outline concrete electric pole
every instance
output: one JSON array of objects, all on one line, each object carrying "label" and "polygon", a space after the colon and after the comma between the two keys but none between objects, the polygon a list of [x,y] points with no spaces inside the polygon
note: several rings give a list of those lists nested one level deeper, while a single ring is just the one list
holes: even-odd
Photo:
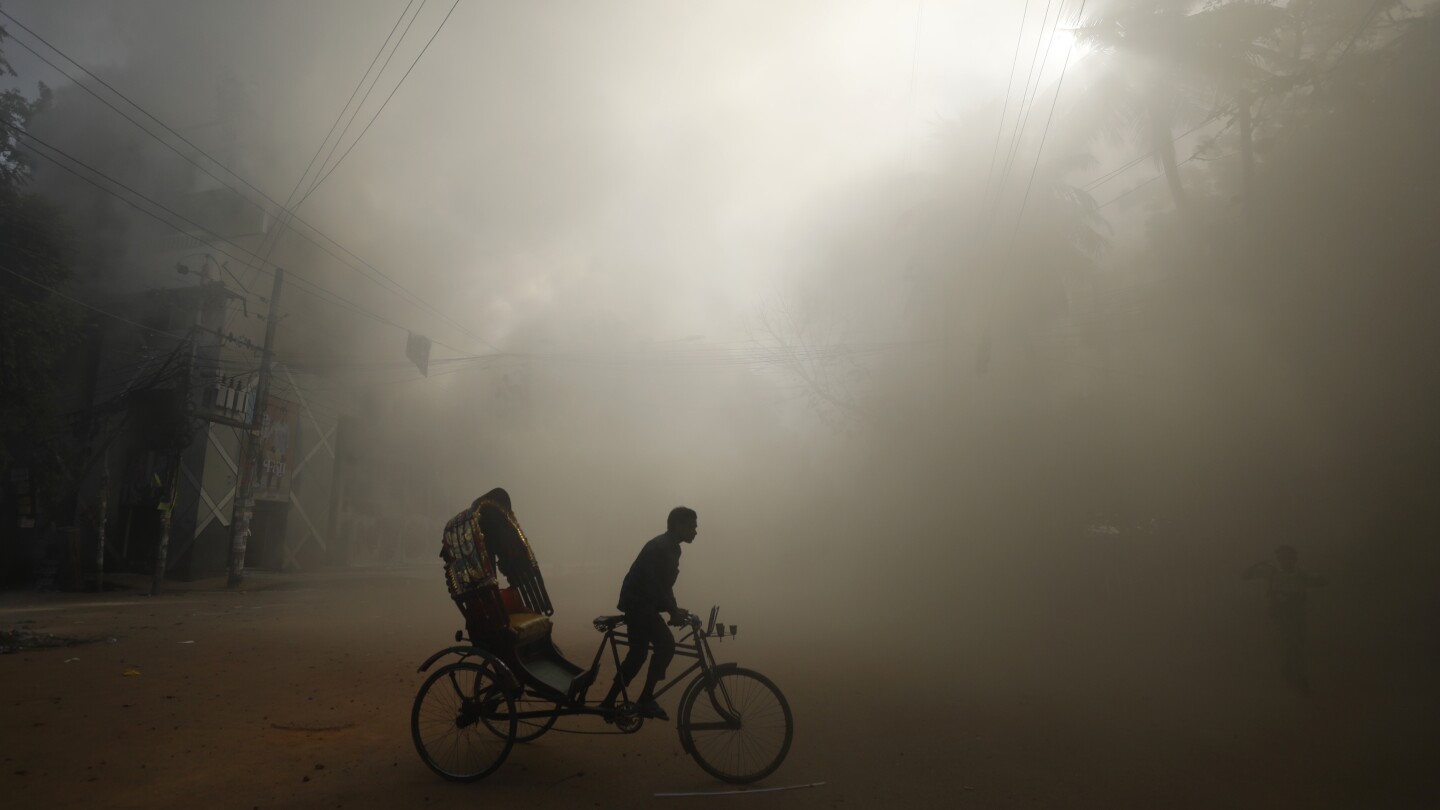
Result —
[{"label": "concrete electric pole", "polygon": [[253,472],[259,463],[259,454],[270,384],[274,337],[279,316],[279,306],[284,270],[277,267],[270,299],[254,410],[248,428],[242,433],[236,494],[232,510],[230,559],[228,586],[235,589],[242,584],[245,555],[253,506]]},{"label": "concrete electric pole", "polygon": [[[174,445],[173,462],[166,499],[161,505],[161,531],[155,555],[155,563],[150,595],[158,595],[162,592],[168,567],[168,549],[186,445],[179,436],[188,434],[188,425],[183,429],[176,428],[178,435],[169,440]],[[206,300],[210,296],[208,268],[202,261],[197,296],[194,324],[189,335],[185,369],[181,378],[179,395],[180,409],[179,419],[186,423],[190,420],[191,385]]]}]

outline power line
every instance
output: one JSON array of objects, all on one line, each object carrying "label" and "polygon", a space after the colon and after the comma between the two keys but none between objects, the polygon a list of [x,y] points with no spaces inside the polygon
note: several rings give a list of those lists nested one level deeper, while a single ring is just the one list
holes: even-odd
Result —
[{"label": "power line", "polygon": [[[365,82],[374,66],[399,27],[400,22],[403,20],[406,14],[413,5],[416,0],[410,0],[402,11],[376,53],[371,62],[367,67],[360,80],[343,106],[332,123],[330,128],[308,163],[295,185],[287,196],[286,201],[282,208],[283,213],[279,221],[275,230],[276,235],[274,239],[271,243],[271,250],[278,242],[279,236],[287,222],[294,221],[296,217],[296,212],[290,208],[290,204],[308,176],[316,161],[324,150],[326,144],[344,116],[346,111]],[[376,75],[375,79],[378,81],[379,75],[383,73],[386,66],[388,66],[389,60],[387,59],[385,65],[382,65],[381,69]],[[403,33],[398,41],[397,39],[395,49],[398,49],[399,43],[404,37]],[[356,113],[364,102],[364,98],[362,98],[361,103],[356,106]],[[341,136],[336,139],[336,145],[342,137],[343,139],[344,130],[342,130]],[[270,251],[266,250],[266,258],[268,259]],[[391,54],[393,57],[394,50],[393,48]],[[348,129],[348,122],[345,129]],[[368,99],[368,90],[366,96]],[[408,33],[408,26],[406,30]]]},{"label": "power line", "polygon": [[[1033,95],[1029,106],[1024,105],[1025,98],[1029,93],[1029,79],[1027,75],[1025,90],[1022,94],[1021,103],[1022,111],[1017,114],[1017,125],[996,192],[995,206],[998,210],[1005,183],[1013,166],[1014,158],[1018,153],[1025,122],[1033,105]],[[1012,253],[1028,200],[1030,189],[1041,155],[1061,87],[1058,82],[1056,91],[1031,173],[1012,234],[1006,245],[1006,259]],[[996,274],[993,270],[987,277],[988,303],[985,311],[981,342],[977,358],[988,356],[989,331],[998,295],[996,282],[988,277]],[[1031,73],[1034,73],[1035,59],[1044,38],[1044,24],[1051,6],[1048,1],[1037,37],[1036,50],[1031,62]],[[1061,0],[1051,31],[1050,39],[1052,43],[1064,10],[1064,0]],[[1034,94],[1038,95],[1043,78],[1044,65],[1048,58],[1048,47],[1045,58],[1041,60],[1039,73],[1036,77]],[[1066,68],[1062,69],[1059,83],[1063,83]],[[1066,67],[1068,68],[1068,59],[1073,47],[1067,53]],[[1084,0],[1082,0],[1081,14],[1083,14]],[[977,359],[977,363],[988,362]],[[991,223],[996,220],[992,214]]]},{"label": "power line", "polygon": [[[1367,12],[1361,19],[1357,28],[1336,60],[1325,73],[1333,72],[1340,62],[1350,51],[1384,1],[1376,0]],[[1088,181],[1083,188],[1088,191],[1092,190],[1105,183],[1154,154],[1155,150],[1150,150],[1121,165],[1101,176]],[[1176,143],[1210,123],[1224,113],[1228,107],[1216,111],[1186,131],[1172,138],[1172,143]],[[1108,205],[1162,176],[1163,174],[1151,178],[1112,199],[1101,206]],[[1176,165],[1182,165],[1195,157],[1193,156]]]},{"label": "power line", "polygon": [[[414,16],[412,16],[404,31],[396,41],[385,61],[366,90],[360,101],[351,112],[349,118],[327,153],[321,163],[320,168],[316,171],[316,176],[310,186],[301,197],[301,203],[318,187],[324,176],[328,176],[328,171],[326,171],[326,167],[329,163],[332,156],[350,129],[355,119],[377,85],[380,78],[382,76],[397,52],[401,43],[407,36],[414,23],[422,12],[428,0],[421,0],[421,5],[416,11]],[[404,17],[405,13],[413,4],[415,0],[410,0],[410,3],[402,13],[400,18],[397,19],[396,28],[398,28],[399,23]],[[379,56],[384,50],[383,44],[381,50],[377,52],[376,57],[377,61]],[[356,92],[364,84],[364,77],[362,77],[361,85],[357,85]],[[298,182],[295,190],[298,190],[300,184]],[[321,149],[324,149],[324,142],[322,142]],[[306,176],[303,173],[301,180]],[[345,111],[342,109],[342,117]],[[351,94],[353,99],[354,93]]]},{"label": "power line", "polygon": [[[1119,194],[1097,207],[1102,208],[1107,207],[1110,205],[1153,182],[1164,177],[1165,173],[1161,172]],[[1187,163],[1194,159],[1194,155],[1176,164],[1177,169]]]},{"label": "power line", "polygon": [[982,203],[982,211],[989,202],[991,182],[998,154],[998,147],[1002,137],[1010,102],[1010,96],[1023,38],[1025,23],[1028,17],[1028,9],[1030,0],[1026,0],[1022,12],[1019,31],[1017,33],[1015,48],[1012,55],[1012,63],[1003,101],[1000,120],[992,150],[990,164],[987,170]]},{"label": "power line", "polygon": [[[12,15],[0,8],[0,14],[43,44],[78,68],[88,76],[109,90],[179,140],[254,191],[283,213],[289,210],[260,189],[186,138],[149,111],[85,67],[79,62],[46,40]],[[247,203],[266,213],[271,213],[262,206],[188,155],[181,151],[177,147],[137,121],[118,107],[38,52],[22,40],[11,36],[12,40],[28,50],[46,64],[68,79],[78,87],[101,102],[164,146],[230,190]],[[366,261],[314,226],[297,216],[292,215],[292,220],[301,224],[326,241],[348,254],[356,261],[386,281],[408,302],[443,319],[464,334],[480,343],[495,348],[491,344],[401,285],[378,268]],[[296,233],[337,260],[364,276],[367,275],[352,263],[339,256],[306,233],[296,231]],[[372,277],[371,282],[380,283]],[[447,12],[446,21],[450,17]]]},{"label": "power line", "polygon": [[[1163,171],[1112,198],[1098,207],[1103,208],[1134,192],[1156,180],[1166,176]],[[1176,143],[1182,138],[1190,134],[1209,123],[1219,116],[1221,112],[1216,112],[1200,123],[1178,136],[1172,139],[1172,143]],[[1113,179],[1109,176],[1129,168],[1152,154],[1153,152],[1142,155],[1116,170],[1108,174],[1103,180]],[[1201,150],[1197,150],[1193,154],[1176,164],[1176,169],[1199,157]],[[1217,159],[1233,156],[1233,152],[1226,155],[1220,155]],[[1087,190],[1098,183],[1086,186]]]},{"label": "power line", "polygon": [[454,0],[452,6],[420,52],[404,74],[366,126],[341,156],[301,200],[297,207],[303,203],[339,166],[369,130],[410,74],[443,28],[460,1]]},{"label": "power line", "polygon": [[[1040,141],[1037,147],[1035,158],[1022,200],[1011,241],[1012,246],[1017,235],[1027,206],[1034,179],[1043,155],[1043,150],[1054,115],[1067,73],[1069,60],[1074,50],[1073,41],[1071,47],[1067,49],[1065,60],[1057,83],[1050,110],[1045,123]],[[1080,8],[1077,14],[1077,20],[1083,17],[1084,8],[1088,0],[1082,0]],[[1057,12],[1056,27],[1060,16]],[[1054,31],[1052,26],[1052,40]]]},{"label": "power line", "polygon": [[[252,252],[216,233],[170,208],[125,184],[68,153],[25,131],[18,128],[12,129],[25,138],[53,151],[70,160],[111,183],[142,199],[171,216],[218,241],[231,246],[249,257],[257,259],[262,258]],[[292,277],[291,281],[295,286],[321,300],[360,315],[403,331],[411,331],[406,327],[357,304],[342,295],[327,290],[319,285],[300,277]],[[188,233],[172,222],[168,221],[157,213],[143,208],[132,200],[120,195],[116,190],[103,186],[90,177],[87,177],[42,151],[37,151],[32,148],[33,152],[44,159],[90,184],[130,206],[177,232]],[[209,245],[212,249],[238,261],[246,260],[216,245]],[[431,342],[445,347],[453,352],[459,352],[455,347],[435,340]],[[273,271],[265,270],[263,263],[258,270],[267,275],[274,275]]]},{"label": "power line", "polygon": [[[1089,191],[1095,189],[1155,154],[1156,149],[1151,149],[1101,176],[1087,182],[1082,189]],[[1172,144],[1192,134],[1217,119],[1225,110],[1218,110],[1207,117],[1189,129],[1172,138]]]},{"label": "power line", "polygon": [[[23,40],[12,35],[11,40],[25,49],[80,88],[188,162],[253,205],[254,201],[242,195],[223,179],[217,176],[206,167],[168,142],[161,138],[148,128],[40,53]],[[172,135],[220,167],[257,193],[269,199],[263,192],[215,159],[132,100],[36,33],[1,7],[0,14],[55,52],[159,125]]]},{"label": "power line", "polygon": [[173,338],[179,340],[186,340],[183,336],[144,325],[99,307],[92,305],[27,276],[0,263],[0,269],[15,277],[61,298],[97,313],[140,328],[148,332]]},{"label": "power line", "polygon": [[[1066,51],[1065,61],[1058,78],[1050,109],[1035,153],[1035,157],[1006,250],[1007,260],[1013,252],[1028,204],[1029,198],[1054,116],[1074,46],[1074,42]],[[995,284],[991,281],[981,340],[977,349],[976,364],[981,374],[988,365],[990,349],[990,324],[993,318],[998,292],[994,289]],[[1026,107],[1013,139],[1011,152],[1002,175],[1002,185],[1013,164],[1013,159],[1018,151],[1023,128],[1043,80],[1044,64],[1048,61],[1049,47],[1042,60],[1030,106]],[[1051,31],[1050,39],[1052,43],[1064,10],[1064,0],[1061,0]],[[1087,0],[1083,0],[1076,15],[1077,22],[1082,19]],[[1041,32],[1043,37],[1044,16],[1042,16]],[[1040,43],[1037,39],[1037,52]],[[1035,59],[1032,55],[1032,68]]]},{"label": "power line", "polygon": [[[380,107],[372,117],[366,126],[336,162],[330,166],[330,169],[317,179],[295,205],[287,210],[290,214],[291,219],[298,220],[298,210],[308,199],[314,192],[330,175],[349,154],[354,147],[364,136],[368,131],[370,127],[383,111],[400,87],[405,81],[423,56],[445,25],[453,12],[458,5],[459,0],[455,0],[450,9],[415,58]],[[349,120],[331,147],[330,152],[322,163],[322,171],[325,164],[329,159],[329,154],[333,154],[335,149],[343,139],[345,134],[349,129],[359,111],[363,106],[381,76],[398,50],[400,44],[407,35],[410,29],[423,10],[427,0],[422,0],[421,5],[411,17],[404,30],[396,41],[395,45],[391,50],[384,63],[376,74],[374,79],[357,105]],[[416,301],[427,307],[433,312],[468,336],[489,347],[497,350],[499,349],[488,341],[470,331],[434,307],[429,305],[417,296],[410,292],[410,296]],[[398,27],[400,22],[405,17],[405,13],[413,4],[413,0],[410,2],[402,12],[386,39],[387,44],[390,37]],[[409,292],[375,268],[367,263],[365,264],[370,267],[383,276],[398,288],[407,293]],[[353,99],[355,94],[364,83],[366,77],[369,73],[369,68],[367,68],[366,74],[362,76],[360,84],[357,84],[356,90],[352,92],[351,99]],[[303,184],[304,178],[309,171],[309,166],[297,182],[296,188]],[[382,43],[381,49],[377,53],[371,64],[372,67],[383,51],[385,43]],[[329,140],[328,133],[326,139],[322,141],[321,145],[317,151],[317,157],[320,151],[324,150],[325,142]],[[337,117],[336,123],[338,124],[339,118],[344,116],[345,108],[349,108],[349,101],[342,109],[339,117]],[[278,242],[278,228],[277,230],[276,244]],[[333,132],[335,124],[332,124],[331,131]],[[315,162],[312,156],[311,165]],[[272,243],[271,247],[272,251],[275,243]],[[268,249],[266,255],[267,259],[269,255]],[[293,188],[291,194],[293,197],[294,191]]]},{"label": "power line", "polygon": [[[785,347],[758,345],[735,347],[714,346],[677,349],[653,347],[613,350],[526,352],[448,357],[431,360],[429,378],[489,369],[499,362],[609,368],[619,367],[646,368],[662,371],[696,371],[738,368],[772,368],[777,366],[849,359],[895,351],[910,351],[935,346],[943,342],[938,339],[920,339],[827,344],[808,344]],[[327,373],[384,380],[390,373],[415,371],[411,363],[399,361],[368,361],[350,357],[306,357],[287,353],[277,355],[277,359],[293,370],[313,374]]]},{"label": "power line", "polygon": [[[1051,47],[1047,44],[1044,56],[1040,57],[1041,46],[1045,41],[1044,28],[1052,2],[1047,0],[1030,65],[1017,112],[1017,120],[997,186],[995,204],[998,208],[1006,184],[1019,152],[1030,111],[1043,81],[1044,69]],[[1053,45],[1054,36],[1063,10],[1064,0],[1060,1],[1055,20],[1051,27],[1049,42]],[[1030,86],[1030,76],[1035,79],[1033,92]],[[1039,56],[1039,72],[1036,72],[1036,60]]]}]

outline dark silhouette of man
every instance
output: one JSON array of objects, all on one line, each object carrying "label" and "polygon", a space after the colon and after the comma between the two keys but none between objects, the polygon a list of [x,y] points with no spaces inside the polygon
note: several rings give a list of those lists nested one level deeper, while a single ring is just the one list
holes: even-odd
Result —
[{"label": "dark silhouette of man", "polygon": [[628,628],[629,651],[621,663],[613,686],[601,705],[612,708],[621,691],[631,683],[652,650],[646,681],[636,701],[639,716],[668,720],[668,716],[654,699],[654,688],[663,679],[675,652],[675,640],[659,613],[670,613],[670,624],[681,626],[690,618],[688,612],[676,606],[673,587],[678,575],[682,544],[693,542],[697,534],[698,519],[695,510],[678,505],[669,513],[666,532],[648,541],[637,556],[624,579],[618,603]]},{"label": "dark silhouette of man", "polygon": [[1303,571],[1298,565],[1298,552],[1293,546],[1281,545],[1275,550],[1275,562],[1266,560],[1255,563],[1244,572],[1243,579],[1264,579],[1267,585],[1268,612],[1275,628],[1277,645],[1280,653],[1283,678],[1300,693],[1309,693],[1309,684],[1306,669],[1306,642],[1308,593],[1310,589],[1325,584],[1323,579]]}]

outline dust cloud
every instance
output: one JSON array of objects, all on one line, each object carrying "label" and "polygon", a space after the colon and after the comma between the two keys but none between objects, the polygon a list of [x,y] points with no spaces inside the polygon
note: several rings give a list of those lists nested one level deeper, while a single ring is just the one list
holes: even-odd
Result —
[{"label": "dust cloud", "polygon": [[[1436,344],[1437,97],[1432,86],[1440,55],[1434,4],[1381,4],[1389,24],[1372,32],[1358,5],[1318,1],[1286,4],[1111,2],[1046,16],[1022,3],[461,4],[372,128],[298,213],[389,278],[353,270],[293,231],[277,239],[270,261],[350,302],[288,290],[277,352],[317,378],[328,408],[358,419],[360,441],[391,470],[379,499],[423,491],[421,543],[437,545],[443,522],[493,485],[506,487],[544,569],[560,628],[612,610],[623,571],[677,503],[698,510],[700,535],[681,563],[680,602],[699,612],[716,602],[795,692],[850,677],[869,683],[870,701],[946,698],[1036,712],[1068,729],[1119,728],[1104,739],[1139,757],[1147,733],[1212,750],[1287,745],[1284,713],[1305,700],[1284,687],[1267,633],[1265,588],[1240,574],[1284,543],[1329,584],[1310,595],[1312,697],[1338,714],[1327,740],[1377,721],[1377,745],[1401,758],[1431,738],[1397,719],[1403,706],[1434,706],[1437,552],[1433,537],[1440,387],[1426,348]],[[292,187],[401,7],[401,3],[14,3],[6,9],[279,199]],[[193,173],[181,160],[7,42],[22,79],[43,75],[56,100],[34,129],[162,194],[178,194]],[[77,273],[118,289],[173,283],[141,259],[159,227],[40,165],[36,184],[69,196],[76,227],[96,234]],[[404,329],[436,340],[427,378],[403,362]],[[449,4],[421,9],[414,30],[435,32]],[[269,280],[231,259],[234,273],[257,293]],[[364,123],[400,75],[387,73],[359,121]],[[425,40],[415,35],[394,59],[407,66]],[[1214,66],[1230,43],[1244,41],[1239,61]]]}]

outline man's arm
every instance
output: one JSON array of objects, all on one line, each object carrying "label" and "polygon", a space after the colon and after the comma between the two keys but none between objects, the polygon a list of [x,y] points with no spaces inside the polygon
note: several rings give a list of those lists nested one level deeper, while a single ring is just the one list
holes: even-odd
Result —
[{"label": "man's arm", "polygon": [[662,546],[657,545],[650,560],[649,572],[654,589],[655,601],[661,611],[670,614],[670,625],[681,626],[690,618],[688,612],[678,606],[673,590],[674,583],[678,577],[678,561]]},{"label": "man's arm", "polygon": [[1274,573],[1274,566],[1269,560],[1263,560],[1249,566],[1242,574],[1242,580],[1267,579]]},{"label": "man's arm", "polygon": [[663,553],[663,549],[656,547],[656,552],[653,556],[653,582],[660,610],[671,613],[672,617],[677,609],[677,605],[673,590],[673,584],[678,573],[678,568],[667,554]]},{"label": "man's arm", "polygon": [[641,575],[638,589],[643,595],[647,604],[655,606],[656,612],[672,612],[677,608],[672,588],[673,577],[669,567],[670,563],[662,548],[653,544],[648,544],[643,548],[637,564]]}]

